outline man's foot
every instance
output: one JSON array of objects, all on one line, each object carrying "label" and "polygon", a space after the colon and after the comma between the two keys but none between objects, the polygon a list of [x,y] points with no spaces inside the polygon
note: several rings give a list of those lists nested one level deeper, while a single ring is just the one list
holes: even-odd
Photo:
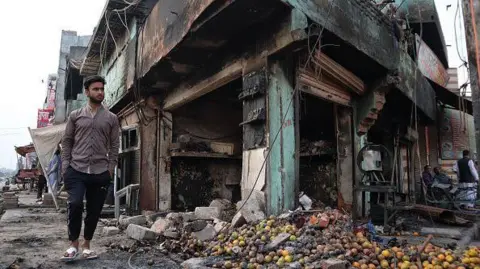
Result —
[{"label": "man's foot", "polygon": [[78,252],[78,248],[74,247],[75,246],[70,246],[66,251],[61,259],[63,261],[71,261],[77,258],[79,254]]},{"label": "man's foot", "polygon": [[98,258],[97,254],[93,251],[90,248],[90,240],[85,240],[83,244],[82,245],[82,250],[83,248],[82,254],[83,258],[88,260],[93,259],[94,259]]},{"label": "man's foot", "polygon": [[98,257],[95,252],[89,249],[84,249],[82,253],[83,258],[88,260],[97,259]]}]

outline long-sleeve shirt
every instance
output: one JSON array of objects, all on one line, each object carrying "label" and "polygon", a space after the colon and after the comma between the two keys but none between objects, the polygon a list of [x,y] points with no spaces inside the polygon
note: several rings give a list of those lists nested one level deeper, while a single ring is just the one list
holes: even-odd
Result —
[{"label": "long-sleeve shirt", "polygon": [[[468,165],[470,171],[472,175],[475,180],[475,181],[479,181],[479,176],[474,164],[473,160],[469,160]],[[460,172],[458,166],[458,161],[454,163],[453,171],[457,173],[458,178],[460,179]]]},{"label": "long-sleeve shirt", "polygon": [[100,174],[106,171],[112,171],[117,164],[119,148],[119,134],[120,128],[117,116],[102,106],[99,107],[96,113],[92,113],[91,108],[87,106],[72,112],[68,118],[64,136],[62,140],[62,175],[69,166],[78,171],[89,174]]}]

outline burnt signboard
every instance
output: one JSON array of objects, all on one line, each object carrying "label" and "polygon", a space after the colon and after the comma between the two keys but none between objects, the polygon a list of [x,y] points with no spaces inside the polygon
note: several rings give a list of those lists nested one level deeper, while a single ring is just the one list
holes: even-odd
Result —
[{"label": "burnt signboard", "polygon": [[416,38],[417,60],[418,67],[423,75],[442,87],[446,87],[449,80],[449,76],[447,71],[440,60],[436,55],[422,39],[417,35],[414,37]]},{"label": "burnt signboard", "polygon": [[139,70],[139,77],[144,77],[153,66],[155,65],[173,49],[186,35],[193,24],[200,16],[215,0],[177,1],[179,0],[160,0],[155,6],[147,19],[144,27],[139,36],[139,48],[138,52]]}]

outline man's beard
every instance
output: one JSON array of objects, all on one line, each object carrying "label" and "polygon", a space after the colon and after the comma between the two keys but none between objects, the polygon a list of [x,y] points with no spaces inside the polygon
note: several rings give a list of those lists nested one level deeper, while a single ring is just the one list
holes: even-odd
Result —
[{"label": "man's beard", "polygon": [[90,102],[96,104],[102,104],[103,100],[101,100],[101,101],[96,99],[92,97],[89,97]]}]

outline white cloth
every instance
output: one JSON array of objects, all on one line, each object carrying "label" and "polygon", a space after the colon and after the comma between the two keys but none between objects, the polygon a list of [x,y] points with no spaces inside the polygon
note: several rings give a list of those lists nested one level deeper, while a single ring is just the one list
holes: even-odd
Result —
[{"label": "white cloth", "polygon": [[459,204],[467,207],[471,207],[471,208],[475,207],[475,203],[477,195],[477,183],[459,183],[458,186],[459,191],[456,197],[456,200],[463,201]]}]

